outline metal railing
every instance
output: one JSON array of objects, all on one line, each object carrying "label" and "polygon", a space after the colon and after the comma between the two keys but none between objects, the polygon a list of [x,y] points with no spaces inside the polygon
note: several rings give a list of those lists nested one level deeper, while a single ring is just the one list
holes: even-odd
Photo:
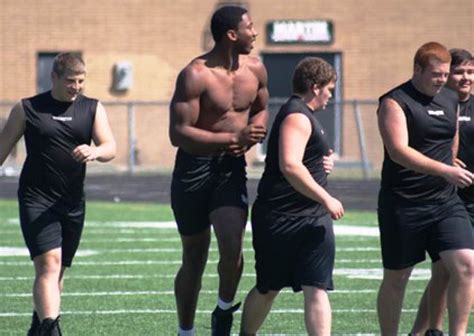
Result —
[{"label": "metal railing", "polygon": [[[109,120],[118,144],[118,154],[115,160],[107,164],[110,172],[124,171],[133,174],[143,170],[161,170],[170,171],[173,167],[175,150],[168,141],[169,101],[139,101],[107,102],[102,102],[108,113]],[[360,170],[364,178],[369,178],[373,170],[380,167],[383,154],[383,149],[378,132],[376,120],[377,101],[373,100],[359,100],[355,99],[329,103],[326,110],[316,114],[326,131],[331,146],[339,159],[338,166],[349,167]],[[16,150],[5,163],[3,174],[7,168],[11,174],[12,168],[17,173],[25,157],[24,146],[19,145]],[[270,124],[281,106],[287,98],[272,98],[269,102]],[[10,101],[0,101],[0,128],[5,121],[14,102]],[[263,161],[266,150],[266,143],[259,145],[256,152],[255,161]]]}]

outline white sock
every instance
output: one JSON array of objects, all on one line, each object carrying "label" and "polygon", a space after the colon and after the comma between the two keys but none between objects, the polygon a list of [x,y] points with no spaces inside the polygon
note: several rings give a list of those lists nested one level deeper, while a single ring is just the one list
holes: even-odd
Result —
[{"label": "white sock", "polygon": [[178,335],[181,336],[194,336],[195,334],[195,329],[194,327],[190,329],[185,330],[180,327],[178,329]]},{"label": "white sock", "polygon": [[217,306],[223,310],[227,310],[231,308],[233,303],[232,301],[230,302],[226,302],[224,301],[219,297],[217,301]]}]

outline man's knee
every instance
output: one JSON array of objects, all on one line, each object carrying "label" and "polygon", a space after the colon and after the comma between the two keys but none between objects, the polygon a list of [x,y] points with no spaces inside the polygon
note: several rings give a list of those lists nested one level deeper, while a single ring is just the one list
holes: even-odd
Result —
[{"label": "man's knee", "polygon": [[474,277],[474,250],[468,249],[463,249],[461,250],[446,251],[441,254],[444,263],[450,276],[454,276],[459,277],[471,279]]},{"label": "man's knee", "polygon": [[392,291],[401,292],[403,292],[405,289],[411,273],[411,270],[399,271],[397,271],[385,270],[383,280],[383,285],[385,286]]},{"label": "man's knee", "polygon": [[38,275],[52,273],[58,274],[58,278],[61,271],[62,266],[61,265],[61,254],[59,249],[55,250],[49,251],[41,255],[36,256],[33,260],[36,272]]},{"label": "man's knee", "polygon": [[232,264],[240,264],[243,258],[242,251],[242,244],[239,242],[232,242],[232,243],[225,246],[222,246],[219,250],[219,254],[221,261]]}]

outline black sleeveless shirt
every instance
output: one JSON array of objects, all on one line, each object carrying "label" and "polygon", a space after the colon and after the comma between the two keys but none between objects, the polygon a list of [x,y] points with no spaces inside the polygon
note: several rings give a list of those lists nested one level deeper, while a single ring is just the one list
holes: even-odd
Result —
[{"label": "black sleeveless shirt", "polygon": [[[472,94],[467,101],[459,103],[460,107],[459,124],[459,144],[458,157],[466,164],[469,171],[474,172],[474,99]],[[474,186],[473,185],[462,189],[458,189],[458,192],[462,199],[471,203],[474,203]]]},{"label": "black sleeveless shirt", "polygon": [[305,104],[301,98],[293,96],[282,106],[273,123],[269,138],[264,172],[258,186],[258,194],[254,205],[276,212],[306,216],[321,216],[327,214],[322,205],[307,197],[295,190],[282,174],[279,167],[279,141],[281,124],[287,116],[293,113],[299,113],[303,114],[310,120],[312,130],[304,152],[303,162],[316,182],[324,188],[327,184],[327,175],[324,170],[323,165],[323,156],[327,155],[329,147],[324,131],[320,124],[313,114],[314,112]]},{"label": "black sleeveless shirt", "polygon": [[24,134],[27,154],[20,178],[18,193],[20,197],[27,198],[49,204],[59,201],[70,203],[82,200],[83,196],[83,184],[85,176],[86,164],[76,162],[72,156],[72,152],[78,145],[91,143],[93,126],[97,105],[97,100],[80,95],[72,102],[63,102],[55,100],[49,91],[33,97],[21,100],[25,114],[26,126]]},{"label": "black sleeveless shirt", "polygon": [[[451,90],[444,88],[434,97],[426,96],[417,90],[409,80],[385,94],[378,100],[381,101],[385,98],[391,98],[399,104],[405,114],[408,132],[409,146],[432,159],[452,166],[452,142],[456,131],[457,95]],[[442,177],[419,173],[404,167],[392,161],[384,147],[384,158],[382,170],[381,192],[389,191],[393,193],[401,199],[417,203],[425,203],[450,199],[455,193],[455,188]]]}]

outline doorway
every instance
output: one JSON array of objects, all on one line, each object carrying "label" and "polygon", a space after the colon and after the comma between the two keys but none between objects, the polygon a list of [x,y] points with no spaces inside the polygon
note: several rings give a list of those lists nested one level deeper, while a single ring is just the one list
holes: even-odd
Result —
[{"label": "doorway", "polygon": [[[341,115],[342,111],[341,107],[342,95],[342,65],[340,53],[262,53],[261,56],[268,73],[268,88],[270,96],[269,111],[269,131],[273,122],[274,118],[281,106],[292,93],[292,79],[293,71],[297,64],[305,57],[319,57],[326,61],[334,67],[337,73],[338,79],[333,93],[333,97],[324,112],[316,115],[325,130],[330,147],[335,153],[340,154],[341,148],[341,138],[342,120]],[[266,152],[266,142],[260,148],[259,156],[263,158]]]}]

